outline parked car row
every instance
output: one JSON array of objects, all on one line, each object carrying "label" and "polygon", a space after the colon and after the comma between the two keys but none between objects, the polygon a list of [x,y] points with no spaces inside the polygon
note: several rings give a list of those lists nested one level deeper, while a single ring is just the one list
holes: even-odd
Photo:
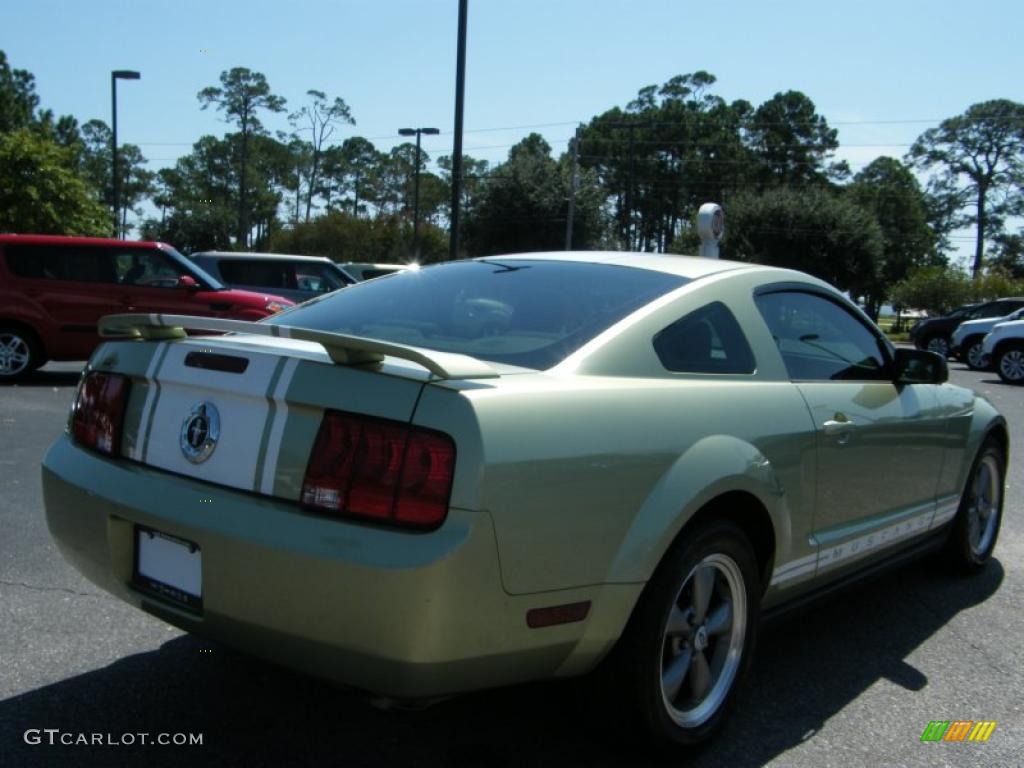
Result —
[{"label": "parked car row", "polygon": [[63,236],[2,234],[0,238],[0,382],[18,379],[51,360],[86,360],[100,340],[97,329],[101,316],[127,312],[179,314],[257,321],[290,306],[363,280],[409,268],[405,265],[351,263],[353,275],[326,257],[258,253],[202,252],[185,257],[166,243]]},{"label": "parked car row", "polygon": [[1005,382],[1024,385],[1024,322],[1024,297],[1007,297],[983,303],[959,307],[947,315],[925,319],[916,323],[910,330],[910,337],[916,347],[960,360],[974,370],[994,369]]}]

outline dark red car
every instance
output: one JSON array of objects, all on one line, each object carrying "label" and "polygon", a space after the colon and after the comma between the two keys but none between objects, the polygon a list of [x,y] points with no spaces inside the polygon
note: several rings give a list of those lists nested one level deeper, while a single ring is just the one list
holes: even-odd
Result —
[{"label": "dark red car", "polygon": [[227,288],[165,243],[79,237],[0,234],[0,381],[15,379],[52,360],[86,360],[98,343],[97,322],[104,315],[129,312],[147,312],[198,315],[257,321],[294,303],[282,297]]}]

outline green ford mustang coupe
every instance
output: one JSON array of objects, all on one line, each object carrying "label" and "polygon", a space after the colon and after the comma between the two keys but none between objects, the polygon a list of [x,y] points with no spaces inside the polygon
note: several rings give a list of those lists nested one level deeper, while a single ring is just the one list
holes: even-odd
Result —
[{"label": "green ford mustang coupe", "polygon": [[480,688],[612,669],[606,684],[653,741],[685,745],[706,739],[722,724],[749,665],[761,616],[873,569],[934,548],[961,571],[978,570],[991,556],[999,529],[1009,442],[1004,420],[987,401],[946,382],[946,362],[930,352],[894,348],[872,323],[836,289],[799,272],[711,259],[649,254],[571,252],[483,258],[406,271],[307,302],[259,323],[160,315],[119,315],[103,319],[107,337],[84,372],[66,431],[44,458],[43,478],[48,524],[65,557],[98,586],[174,625],[292,667],[394,699],[427,699]]}]

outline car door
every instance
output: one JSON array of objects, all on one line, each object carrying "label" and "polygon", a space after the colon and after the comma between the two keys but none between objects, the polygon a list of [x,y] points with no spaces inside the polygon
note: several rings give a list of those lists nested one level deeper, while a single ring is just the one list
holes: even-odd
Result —
[{"label": "car door", "polygon": [[117,294],[116,274],[107,247],[70,242],[66,244],[9,244],[6,250],[7,266],[18,282],[18,288],[28,301],[41,309],[54,333],[46,340],[52,355],[68,358],[86,358],[99,341],[97,329],[99,317],[122,310]]},{"label": "car door", "polygon": [[120,312],[149,312],[175,314],[196,314],[197,307],[191,290],[178,286],[179,278],[186,273],[183,268],[156,248],[126,248],[112,248],[122,306]]},{"label": "car door", "polygon": [[933,385],[894,384],[889,348],[877,331],[837,298],[808,290],[768,290],[758,294],[756,304],[773,334],[789,374],[805,400],[816,425],[817,472],[812,535],[820,547],[819,570],[848,566],[928,529],[934,511],[936,490],[943,457],[945,425]]}]

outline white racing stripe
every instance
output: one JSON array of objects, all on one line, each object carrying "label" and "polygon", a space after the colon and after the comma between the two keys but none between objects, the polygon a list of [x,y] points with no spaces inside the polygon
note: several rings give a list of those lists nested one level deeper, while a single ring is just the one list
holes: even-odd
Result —
[{"label": "white racing stripe", "polygon": [[155,346],[153,353],[145,374],[145,379],[147,386],[147,392],[140,416],[138,429],[132,449],[130,458],[137,461],[142,461],[146,439],[146,432],[158,389],[154,384],[158,369],[167,343],[160,343]]},{"label": "white racing stripe", "polygon": [[299,362],[299,359],[292,358],[287,361],[272,395],[276,410],[264,459],[262,477],[256,479],[259,483],[259,491],[268,495],[273,493],[273,488],[280,449],[288,414],[288,408],[285,396]]},{"label": "white racing stripe", "polygon": [[770,585],[775,586],[838,567],[873,553],[882,548],[915,536],[948,522],[957,512],[958,500],[940,502],[937,509],[933,508],[867,534],[835,544],[822,546],[818,553],[792,560],[774,569]]},{"label": "white racing stripe", "polygon": [[[185,356],[199,345],[190,342],[170,344],[158,374],[161,391],[152,408],[152,426],[144,451],[144,463],[205,481],[246,490],[253,490],[255,469],[270,408],[268,388],[282,358],[274,355],[245,355],[250,361],[243,375],[184,366]],[[182,427],[194,407],[204,401],[214,404],[220,416],[220,438],[210,457],[200,464],[193,464],[185,458],[180,445]],[[297,361],[289,360],[291,371]],[[276,388],[275,393],[284,393],[285,389]]]}]

